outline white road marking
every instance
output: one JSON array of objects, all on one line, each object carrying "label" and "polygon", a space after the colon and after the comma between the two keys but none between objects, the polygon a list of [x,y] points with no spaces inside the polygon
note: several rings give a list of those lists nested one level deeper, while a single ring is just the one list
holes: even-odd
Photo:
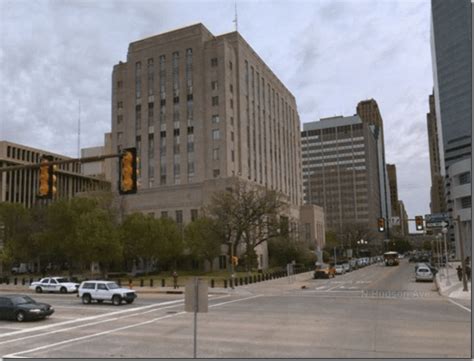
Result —
[{"label": "white road marking", "polygon": [[[8,355],[2,357],[16,357],[21,354],[29,353],[42,350],[53,347],[87,339],[108,334],[132,328],[141,326],[165,319],[174,317],[188,313],[183,311],[175,314],[168,315],[160,317],[150,320],[126,326],[93,334],[75,338],[66,340],[59,342],[42,346],[27,350],[22,351]],[[259,297],[264,295],[256,295],[250,297],[224,302],[217,304],[211,305],[208,307],[215,307],[231,303],[238,302]]]},{"label": "white road marking", "polygon": [[456,302],[451,299],[449,299],[447,300],[454,304],[469,312],[470,313],[471,313],[471,309],[468,308]]},{"label": "white road marking", "polygon": [[18,334],[39,331],[50,328],[84,321],[96,320],[97,318],[101,318],[125,313],[129,312],[138,311],[155,307],[159,307],[165,305],[176,303],[183,302],[183,300],[176,300],[172,301],[168,301],[156,304],[148,305],[139,307],[129,308],[122,310],[107,313],[98,315],[90,316],[62,322],[50,324],[44,326],[40,326],[2,334],[1,333],[0,338],[11,336]]},{"label": "white road marking", "polygon": [[320,286],[315,289],[318,290],[325,288],[327,286],[323,285],[325,286]]},{"label": "white road marking", "polygon": [[[143,312],[128,315],[118,318],[113,318],[85,324],[80,325],[72,327],[55,330],[39,334],[22,337],[8,340],[4,341],[0,341],[0,345],[21,341],[28,339],[44,336],[57,333],[65,332],[73,330],[80,328],[91,326],[99,324],[113,321],[120,320],[131,317],[145,314],[158,311],[165,309],[179,306],[177,303],[176,305],[172,305],[150,310]],[[225,295],[213,299],[215,300],[228,297],[229,295]]]}]

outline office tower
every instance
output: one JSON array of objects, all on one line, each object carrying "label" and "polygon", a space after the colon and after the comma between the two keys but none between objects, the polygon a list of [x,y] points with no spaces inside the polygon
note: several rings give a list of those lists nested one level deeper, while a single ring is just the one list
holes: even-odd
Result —
[{"label": "office tower", "polygon": [[326,218],[326,229],[340,233],[344,233],[349,226],[362,225],[377,235],[377,220],[380,215],[380,194],[377,150],[379,133],[374,128],[362,120],[358,115],[348,117],[338,116],[304,124],[302,134],[303,184],[305,203],[318,205],[323,207]]},{"label": "office tower", "polygon": [[440,163],[440,155],[438,141],[439,140],[435,109],[434,94],[429,95],[429,113],[427,113],[427,120],[428,138],[430,161],[431,180],[430,199],[430,210],[432,214],[446,212],[446,205],[444,187],[444,178],[441,174]]},{"label": "office tower", "polygon": [[449,238],[455,244],[457,256],[460,255],[459,228],[465,244],[465,253],[471,253],[472,236],[471,195],[472,129],[472,51],[471,2],[467,0],[432,0],[431,15],[431,45],[434,85],[434,95],[440,155],[440,171],[444,179],[446,207],[452,222],[459,216],[461,223],[461,227],[456,226],[450,229]]}]

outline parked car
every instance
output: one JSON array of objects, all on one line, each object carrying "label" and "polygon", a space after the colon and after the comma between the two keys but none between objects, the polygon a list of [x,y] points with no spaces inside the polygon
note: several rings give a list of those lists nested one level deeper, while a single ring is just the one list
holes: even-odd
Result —
[{"label": "parked car", "polygon": [[345,262],[347,263],[343,263],[342,266],[345,272],[349,272],[351,271],[351,267],[349,263]]},{"label": "parked car", "polygon": [[41,319],[45,318],[54,313],[54,309],[49,304],[43,303],[39,303],[30,297],[25,295],[0,295],[0,319],[9,320],[15,320],[19,322],[22,322],[26,320]]},{"label": "parked car", "polygon": [[351,269],[352,270],[354,270],[358,268],[357,265],[357,260],[355,259],[351,259],[349,262]]},{"label": "parked car", "polygon": [[345,272],[344,268],[342,264],[339,264],[335,266],[335,274],[339,274],[341,275],[345,273]]},{"label": "parked car", "polygon": [[315,279],[322,278],[328,278],[335,277],[335,267],[328,264],[322,263],[316,263],[316,268],[314,272],[314,277]]},{"label": "parked car", "polygon": [[417,268],[416,273],[416,282],[421,281],[433,281],[434,277],[434,276],[429,267],[425,265],[421,265]]},{"label": "parked car", "polygon": [[115,305],[120,305],[124,300],[127,304],[131,304],[137,296],[136,291],[126,288],[122,288],[115,283],[116,282],[97,280],[83,281],[78,290],[78,297],[81,297],[83,304],[90,304],[94,300],[101,304],[104,301],[111,301]]},{"label": "parked car", "polygon": [[36,282],[32,282],[29,288],[33,290],[37,293],[48,292],[55,292],[66,293],[70,292],[72,293],[77,292],[79,285],[78,283],[70,282],[67,278],[59,277],[47,277],[43,278]]}]

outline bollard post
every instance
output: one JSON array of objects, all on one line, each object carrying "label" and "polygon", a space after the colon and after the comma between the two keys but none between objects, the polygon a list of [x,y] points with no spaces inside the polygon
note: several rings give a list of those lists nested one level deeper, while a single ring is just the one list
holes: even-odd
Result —
[{"label": "bollard post", "polygon": [[152,286],[153,288],[153,279],[150,279],[150,284],[149,282],[151,288]]},{"label": "bollard post", "polygon": [[7,277],[6,280],[6,284],[9,285],[10,281],[9,277]]},{"label": "bollard post", "polygon": [[14,281],[14,285],[17,285],[17,279],[15,276]]},{"label": "bollard post", "polygon": [[25,279],[23,276],[22,281],[22,285],[25,285]]},{"label": "bollard post", "polygon": [[144,285],[144,281],[142,278],[140,281],[140,287],[143,287]]},{"label": "bollard post", "polygon": [[229,286],[230,288],[234,288],[233,281],[233,280],[231,277],[229,280]]},{"label": "bollard post", "polygon": [[165,287],[165,279],[162,279],[161,286],[161,287]]},{"label": "bollard post", "polygon": [[261,277],[260,273],[257,277],[257,281],[260,282],[261,282]]},{"label": "bollard post", "polygon": [[257,277],[255,274],[253,277],[253,282],[256,283],[257,283]]},{"label": "bollard post", "polygon": [[33,278],[30,278],[29,281],[30,286],[33,282]]},{"label": "bollard post", "polygon": [[211,279],[211,288],[214,288],[215,287],[215,283],[214,279]]},{"label": "bollard post", "polygon": [[224,279],[224,288],[227,288],[227,281],[228,280]]}]

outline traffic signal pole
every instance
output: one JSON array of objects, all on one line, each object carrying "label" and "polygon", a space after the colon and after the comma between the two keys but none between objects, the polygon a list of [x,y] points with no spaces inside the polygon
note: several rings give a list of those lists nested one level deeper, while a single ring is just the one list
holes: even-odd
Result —
[{"label": "traffic signal pole", "polygon": [[[115,158],[120,157],[121,154],[108,154],[110,155],[94,156],[92,157],[76,158],[60,160],[47,161],[47,165],[57,165],[73,163],[86,163],[95,162],[111,158]],[[0,167],[0,174],[4,172],[19,170],[30,169],[40,168],[43,164],[37,163],[39,164],[31,164],[14,166],[4,167]]]}]

